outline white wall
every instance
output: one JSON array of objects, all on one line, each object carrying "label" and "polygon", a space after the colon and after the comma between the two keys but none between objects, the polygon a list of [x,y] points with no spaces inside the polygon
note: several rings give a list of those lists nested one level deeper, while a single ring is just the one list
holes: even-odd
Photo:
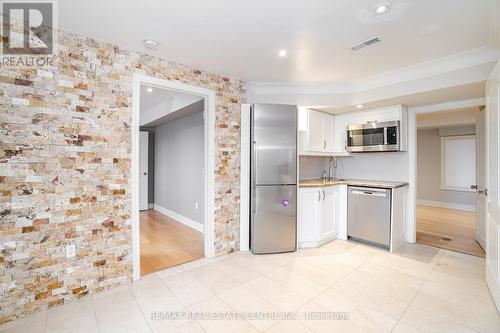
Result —
[{"label": "white wall", "polygon": [[355,154],[350,157],[339,157],[336,175],[339,178],[390,181],[402,181],[407,182],[409,178],[409,159],[408,152],[380,152],[378,153],[365,153]]},{"label": "white wall", "polygon": [[417,137],[417,200],[424,200],[474,206],[476,202],[475,193],[471,192],[453,191],[441,189],[441,135],[467,135],[475,133],[475,126],[438,129],[424,129],[418,130]]},{"label": "white wall", "polygon": [[299,179],[317,179],[321,177],[324,170],[328,172],[329,162],[330,157],[300,156],[299,161]]},{"label": "white wall", "polygon": [[[201,112],[173,121],[157,127],[155,131],[155,195],[155,204],[203,224],[204,198],[204,121],[203,116]],[[199,208],[195,209],[195,202],[199,203]]]}]

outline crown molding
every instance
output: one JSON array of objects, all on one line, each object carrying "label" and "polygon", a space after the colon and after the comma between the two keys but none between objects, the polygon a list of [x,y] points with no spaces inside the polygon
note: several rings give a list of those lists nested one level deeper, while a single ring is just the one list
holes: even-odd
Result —
[{"label": "crown molding", "polygon": [[485,98],[475,98],[477,99],[472,99],[452,101],[451,102],[422,106],[410,108],[413,112],[420,114],[437,112],[442,111],[449,111],[469,108],[478,107],[484,106],[486,102]]}]

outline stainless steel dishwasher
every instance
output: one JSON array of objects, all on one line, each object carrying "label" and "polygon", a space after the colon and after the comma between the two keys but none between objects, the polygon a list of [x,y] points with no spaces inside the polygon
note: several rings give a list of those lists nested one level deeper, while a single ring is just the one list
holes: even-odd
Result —
[{"label": "stainless steel dishwasher", "polygon": [[348,221],[347,230],[349,238],[370,243],[389,248],[390,244],[391,212],[391,189],[364,187],[348,186]]}]

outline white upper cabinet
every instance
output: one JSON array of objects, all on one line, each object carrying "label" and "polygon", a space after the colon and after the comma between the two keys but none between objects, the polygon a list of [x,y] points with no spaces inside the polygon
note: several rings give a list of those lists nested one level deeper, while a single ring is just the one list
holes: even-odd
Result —
[{"label": "white upper cabinet", "polygon": [[300,154],[313,154],[317,153],[322,154],[331,154],[334,150],[334,133],[335,123],[334,116],[326,113],[304,108],[299,108],[299,136]]},{"label": "white upper cabinet", "polygon": [[334,152],[334,135],[335,119],[333,115],[324,114],[323,117],[323,133],[325,141],[325,151],[328,152]]},{"label": "white upper cabinet", "polygon": [[299,107],[299,155],[331,155],[344,156],[349,155],[346,151],[346,130],[347,126],[352,125],[365,124],[371,122],[400,121],[400,133],[401,151],[407,151],[407,108],[401,104],[373,109],[353,112],[349,112],[333,115],[310,109],[306,107]]},{"label": "white upper cabinet", "polygon": [[334,153],[346,152],[346,127],[352,125],[365,124],[371,122],[400,121],[400,131],[401,151],[407,151],[407,108],[402,105],[394,105],[390,106],[367,110],[352,112],[348,112],[335,115],[335,120],[334,139],[335,144]]},{"label": "white upper cabinet", "polygon": [[307,151],[324,152],[326,147],[326,141],[324,137],[324,126],[323,122],[324,118],[323,114],[319,112],[311,110],[308,110],[308,119],[307,142]]}]

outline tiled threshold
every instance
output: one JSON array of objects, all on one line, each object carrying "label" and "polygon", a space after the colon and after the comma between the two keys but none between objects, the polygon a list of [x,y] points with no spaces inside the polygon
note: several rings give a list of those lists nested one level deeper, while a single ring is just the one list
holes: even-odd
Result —
[{"label": "tiled threshold", "polygon": [[[0,332],[86,332],[218,332],[392,332],[397,333],[428,332],[500,332],[500,319],[485,283],[485,259],[416,244],[408,245],[394,254],[365,245],[337,240],[316,249],[300,250],[294,253],[256,256],[246,252],[239,252],[215,259],[202,259],[149,275],[127,286],[89,297],[0,326]],[[174,320],[162,319],[172,314],[186,317]],[[256,318],[257,314],[265,314],[265,318]],[[234,317],[221,319],[222,315]]]}]

